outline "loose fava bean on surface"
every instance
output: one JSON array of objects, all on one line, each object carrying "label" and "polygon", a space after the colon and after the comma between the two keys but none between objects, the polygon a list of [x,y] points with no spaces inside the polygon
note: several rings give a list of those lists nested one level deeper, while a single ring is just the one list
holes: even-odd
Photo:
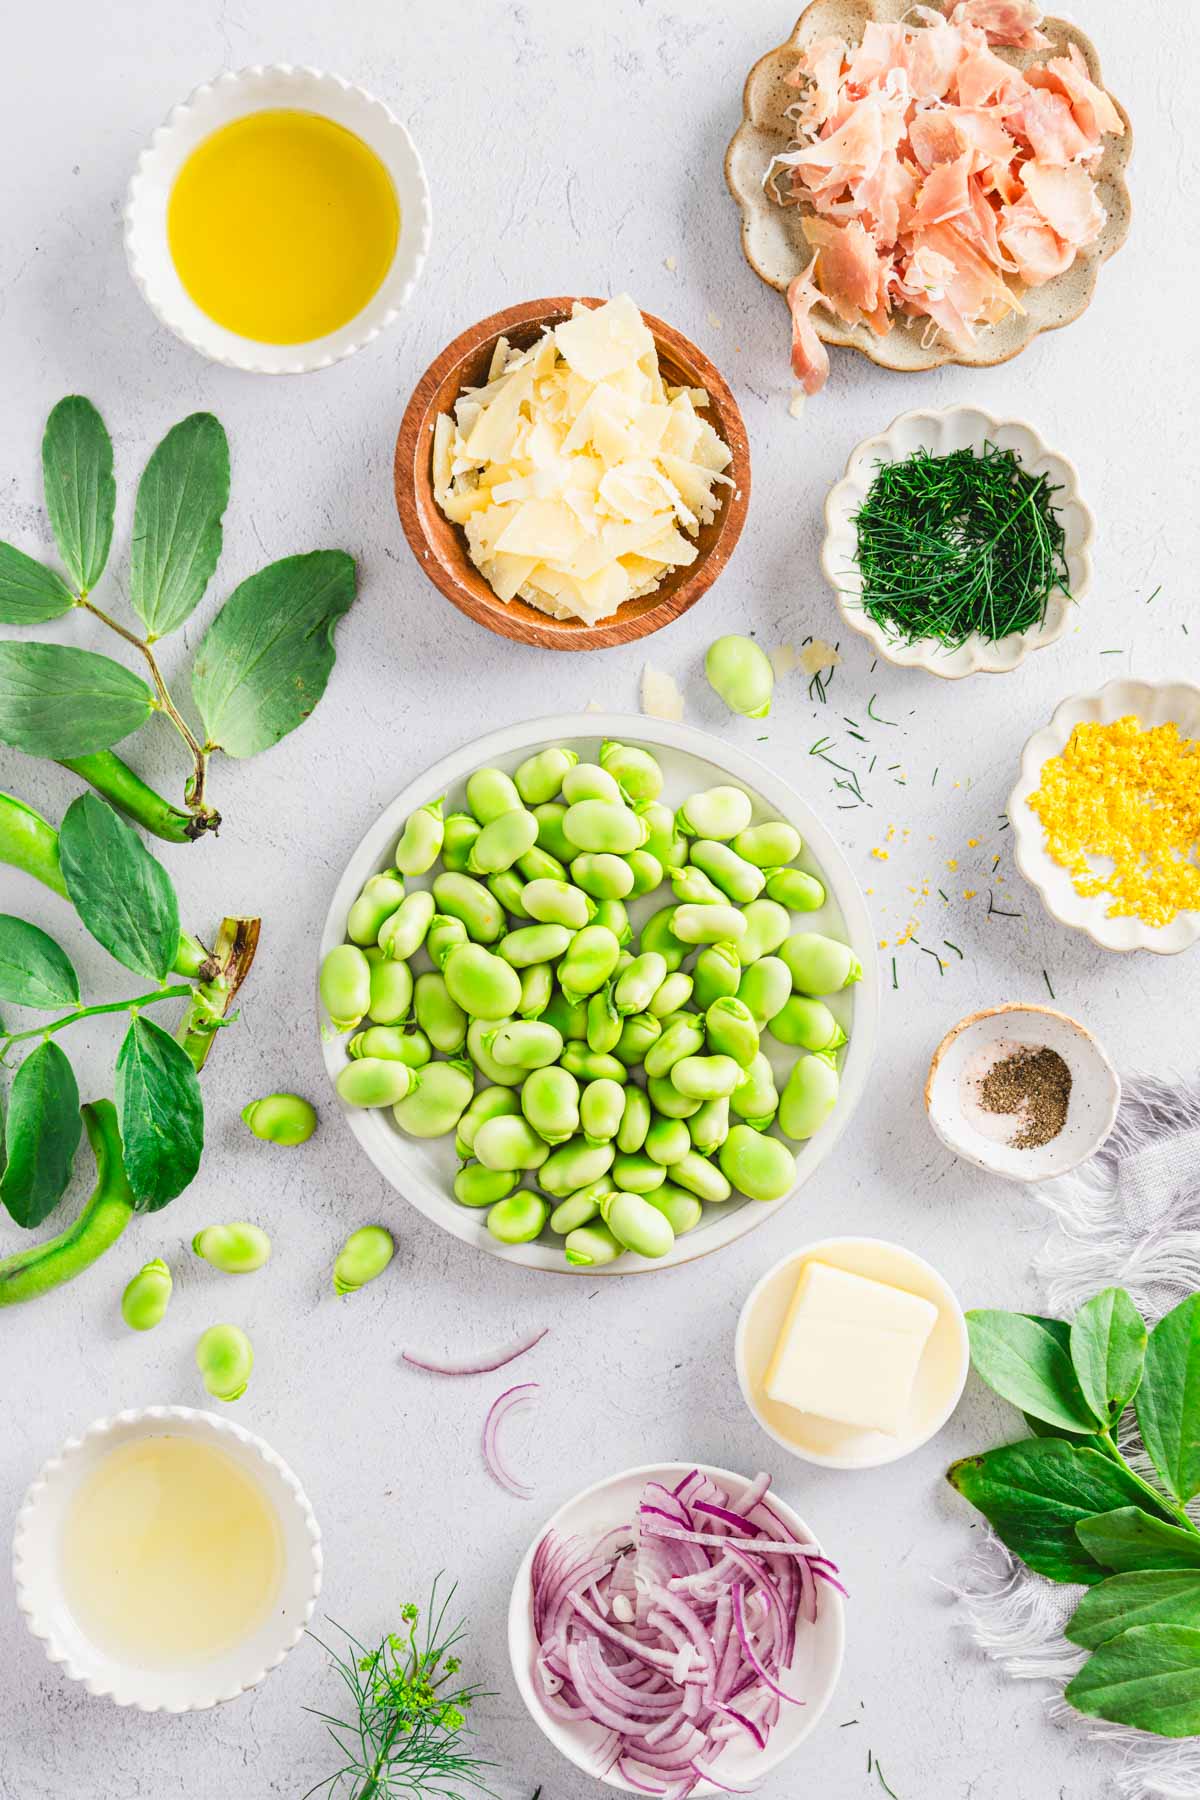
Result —
[{"label": "loose fava bean on surface", "polygon": [[467,865],[468,871],[474,874],[494,874],[509,870],[525,854],[535,847],[539,824],[531,812],[520,809],[502,814],[484,827],[471,847]]},{"label": "loose fava bean on surface", "polygon": [[717,1154],[722,1173],[737,1191],[752,1199],[767,1202],[782,1199],[791,1191],[796,1179],[795,1157],[777,1138],[753,1129],[748,1123],[733,1126]]},{"label": "loose fava bean on surface", "polygon": [[771,1124],[778,1109],[779,1099],[771,1063],[764,1053],[760,1052],[744,1075],[744,1079],[729,1097],[731,1110],[753,1128],[764,1130]]},{"label": "loose fava bean on surface", "polygon": [[474,1086],[474,1072],[465,1061],[435,1061],[419,1072],[416,1086],[410,1094],[393,1107],[393,1117],[398,1127],[410,1136],[421,1138],[441,1137],[455,1130],[462,1115],[472,1098]]},{"label": "loose fava bean on surface", "polygon": [[261,1140],[285,1147],[294,1147],[309,1140],[317,1128],[317,1112],[310,1102],[291,1092],[279,1092],[251,1102],[242,1110],[241,1117],[252,1133]]},{"label": "loose fava bean on surface", "polygon": [[823,884],[815,877],[805,871],[794,868],[782,868],[770,872],[766,882],[766,893],[769,898],[796,912],[814,912],[824,906],[827,896]]},{"label": "loose fava bean on surface", "polygon": [[347,918],[347,935],[353,943],[365,947],[376,942],[382,927],[405,899],[405,883],[395,871],[389,870],[370,877],[350,909]]},{"label": "loose fava bean on surface", "polygon": [[742,974],[742,965],[737,945],[728,940],[716,942],[701,949],[693,966],[693,1002],[705,1011],[718,999],[736,994]]},{"label": "loose fava bean on surface", "polygon": [[710,1052],[733,1059],[742,1069],[749,1068],[760,1048],[758,1025],[748,1007],[735,996],[728,996],[715,1001],[705,1014],[705,1028],[707,1045]]},{"label": "loose fava bean on surface", "polygon": [[688,861],[688,839],[679,829],[674,812],[660,801],[639,804],[637,809],[647,827],[649,835],[643,848],[666,869],[681,866]]},{"label": "loose fava bean on surface", "polygon": [[337,1092],[345,1104],[357,1108],[377,1108],[393,1106],[414,1090],[418,1079],[417,1072],[404,1063],[393,1059],[362,1057],[348,1063],[339,1073],[335,1082]]},{"label": "loose fava bean on surface", "polygon": [[193,1252],[221,1272],[235,1274],[255,1272],[266,1264],[271,1254],[271,1242],[266,1232],[253,1223],[244,1221],[210,1226],[197,1233],[192,1240]]},{"label": "loose fava bean on surface", "polygon": [[660,1116],[654,1119],[647,1132],[644,1143],[644,1154],[659,1166],[668,1167],[679,1160],[694,1147],[688,1123],[681,1119],[673,1119]]},{"label": "loose fava bean on surface", "polygon": [[821,1000],[805,995],[792,995],[768,1023],[769,1033],[780,1043],[815,1053],[835,1051],[846,1042],[846,1035],[833,1013]]},{"label": "loose fava bean on surface", "polygon": [[519,1107],[532,1128],[548,1145],[555,1146],[566,1142],[578,1132],[580,1124],[580,1089],[578,1080],[565,1069],[556,1065],[533,1071],[524,1082],[521,1089]]},{"label": "loose fava bean on surface", "polygon": [[527,1243],[538,1237],[545,1226],[550,1212],[549,1204],[545,1199],[527,1190],[520,1190],[493,1206],[487,1216],[487,1229],[501,1243],[512,1245]]},{"label": "loose fava bean on surface", "polygon": [[582,852],[575,855],[570,864],[571,880],[588,896],[598,901],[623,899],[632,893],[635,882],[633,869],[625,858],[611,853]]},{"label": "loose fava bean on surface", "polygon": [[521,988],[521,998],[517,1015],[526,1021],[539,1019],[551,1001],[554,989],[553,971],[549,963],[535,963],[520,970]]},{"label": "loose fava bean on surface", "polygon": [[802,1055],[793,1066],[781,1095],[777,1121],[784,1134],[794,1140],[804,1140],[813,1136],[830,1116],[836,1107],[839,1089],[839,1077],[832,1063],[820,1055]]},{"label": "loose fava bean on surface", "polygon": [[690,862],[708,876],[727,900],[740,905],[756,899],[769,880],[762,870],[738,855],[728,844],[709,839],[699,839],[691,845]]},{"label": "loose fava bean on surface", "polygon": [[633,878],[630,898],[636,898],[655,890],[663,881],[665,872],[662,863],[649,850],[642,848],[629,852],[625,860]]},{"label": "loose fava bean on surface", "polygon": [[586,799],[569,805],[563,821],[563,830],[569,842],[582,852],[625,854],[643,846],[649,834],[649,826],[627,806],[598,799]]},{"label": "loose fava bean on surface", "polygon": [[519,1006],[521,995],[520,976],[509,963],[480,944],[470,944],[453,949],[443,968],[443,978],[451,999],[471,1017],[494,1021],[510,1017]]},{"label": "loose fava bean on surface", "polygon": [[611,1142],[590,1144],[580,1136],[553,1151],[540,1168],[537,1177],[539,1187],[556,1199],[560,1199],[606,1176],[613,1164],[615,1151]]},{"label": "loose fava bean on surface", "polygon": [[476,1093],[460,1117],[456,1128],[455,1151],[461,1159],[466,1160],[473,1154],[474,1140],[477,1130],[489,1118],[519,1115],[522,1109],[521,1101],[511,1089],[493,1084]]},{"label": "loose fava bean on surface", "polygon": [[523,1116],[500,1116],[488,1119],[476,1131],[474,1141],[475,1157],[487,1168],[504,1171],[524,1171],[536,1169],[545,1163],[550,1154],[549,1147]]},{"label": "loose fava bean on surface", "polygon": [[563,1037],[553,1025],[540,1021],[509,1021],[488,1033],[484,1041],[492,1056],[503,1064],[527,1070],[541,1069],[557,1063],[563,1048]]},{"label": "loose fava bean on surface", "polygon": [[747,1007],[760,1029],[768,1024],[778,1015],[792,995],[792,982],[790,970],[780,957],[770,955],[762,957],[748,966],[742,975],[737,990],[737,998]]},{"label": "loose fava bean on surface", "polygon": [[734,838],[732,847],[739,856],[764,870],[771,870],[793,862],[803,848],[801,836],[790,824],[780,820],[771,820],[749,827]]},{"label": "loose fava bean on surface", "polygon": [[700,1110],[703,1102],[680,1093],[673,1085],[668,1075],[647,1077],[647,1092],[653,1108],[657,1113],[667,1118],[688,1120]]},{"label": "loose fava bean on surface", "polygon": [[615,776],[600,765],[581,762],[576,763],[564,778],[562,785],[563,800],[570,806],[588,800],[597,800],[613,805],[624,806],[625,797]]},{"label": "loose fava bean on surface", "polygon": [[729,634],[718,639],[710,646],[705,659],[705,673],[711,686],[731,712],[748,718],[760,719],[768,716],[774,685],[774,669],[768,657],[758,644],[744,636]]},{"label": "loose fava bean on surface", "polygon": [[122,1317],[129,1328],[138,1331],[147,1331],[157,1326],[165,1315],[173,1288],[171,1273],[163,1259],[154,1259],[144,1265],[125,1287],[121,1302]]},{"label": "loose fava bean on surface", "polygon": [[616,1190],[601,1201],[601,1217],[618,1243],[642,1256],[656,1259],[668,1253],[674,1244],[674,1232],[665,1214],[648,1204],[644,1196],[638,1193]]},{"label": "loose fava bean on surface", "polygon": [[424,874],[433,866],[443,848],[445,829],[443,814],[444,796],[418,809],[409,817],[397,845],[394,859],[397,870],[403,875],[416,876]]},{"label": "loose fava bean on surface", "polygon": [[603,1054],[613,1053],[622,1036],[623,1022],[614,1004],[614,983],[611,978],[605,985],[590,996],[587,1001],[587,1025],[586,1040],[589,1050]]},{"label": "loose fava bean on surface", "polygon": [[738,945],[747,930],[747,919],[737,908],[727,905],[689,903],[677,907],[672,923],[672,930],[682,943],[689,945],[731,941]]},{"label": "loose fava bean on surface", "polygon": [[521,810],[522,806],[521,797],[511,777],[497,768],[484,768],[474,772],[466,783],[466,800],[470,810],[482,828],[506,812]]},{"label": "loose fava bean on surface", "polygon": [[666,1182],[645,1196],[646,1201],[666,1218],[676,1237],[694,1229],[700,1222],[703,1215],[703,1204],[695,1195]]},{"label": "loose fava bean on surface", "polygon": [[444,872],[435,878],[432,890],[439,912],[460,919],[472,941],[485,944],[494,942],[504,934],[506,923],[503,909],[484,884],[466,873]]},{"label": "loose fava bean on surface", "polygon": [[353,1030],[367,1013],[370,1005],[370,983],[371,965],[362,948],[345,943],[331,949],[323,960],[319,978],[320,997],[335,1030],[342,1033]]},{"label": "loose fava bean on surface", "polygon": [[392,1235],[382,1226],[373,1225],[356,1229],[346,1240],[335,1262],[333,1273],[334,1294],[342,1296],[354,1293],[383,1273],[396,1253]]},{"label": "loose fava bean on surface", "polygon": [[565,927],[573,931],[581,929],[588,924],[595,912],[594,902],[583,889],[566,882],[542,878],[527,883],[523,889],[522,900],[527,916],[536,921]]},{"label": "loose fava bean on surface", "polygon": [[436,968],[442,969],[451,950],[470,941],[465,926],[460,918],[446,914],[435,914],[426,933],[425,948]]},{"label": "loose fava bean on surface", "polygon": [[384,921],[379,933],[379,947],[391,961],[405,961],[416,953],[423,944],[435,914],[435,901],[429,890],[416,890],[405,898],[397,910]]},{"label": "loose fava bean on surface", "polygon": [[647,1010],[651,1001],[667,979],[666,961],[660,953],[651,951],[635,957],[617,978],[614,990],[614,1000],[617,1012],[623,1016]]},{"label": "loose fava bean on surface", "polygon": [[563,924],[544,922],[520,927],[506,934],[497,945],[497,954],[514,968],[519,970],[540,963],[553,963],[564,955],[570,945],[576,929]]},{"label": "loose fava bean on surface", "polygon": [[598,1079],[587,1084],[580,1098],[579,1115],[583,1134],[590,1145],[607,1143],[614,1139],[621,1124],[624,1109],[625,1091],[621,1085],[609,1079]]},{"label": "loose fava bean on surface", "polygon": [[733,1057],[728,1055],[691,1055],[675,1063],[669,1072],[672,1084],[682,1094],[701,1101],[730,1095],[741,1080],[745,1071]]},{"label": "loose fava bean on surface", "polygon": [[622,1247],[609,1229],[599,1220],[580,1228],[574,1229],[564,1239],[565,1260],[572,1265],[582,1267],[598,1267],[613,1263],[622,1254]]},{"label": "loose fava bean on surface", "polygon": [[636,746],[626,745],[614,740],[605,740],[600,749],[600,765],[615,778],[631,801],[644,803],[656,801],[663,787],[663,775],[657,760],[648,752]]},{"label": "loose fava bean on surface", "polygon": [[644,1089],[631,1084],[624,1089],[625,1096],[622,1117],[616,1138],[617,1150],[623,1154],[633,1154],[643,1148],[652,1120],[651,1103]]},{"label": "loose fava bean on surface", "polygon": [[466,871],[471,848],[482,829],[477,819],[467,813],[454,813],[445,820],[442,859],[446,872],[461,872]]},{"label": "loose fava bean on surface", "polygon": [[716,885],[703,870],[689,863],[686,867],[672,870],[669,877],[676,901],[686,904],[727,905],[727,897],[723,890]]},{"label": "loose fava bean on surface", "polygon": [[370,965],[369,1012],[371,1019],[380,1025],[397,1025],[407,1020],[412,1009],[414,980],[407,962],[391,960],[377,947],[367,952]]},{"label": "loose fava bean on surface", "polygon": [[492,1171],[477,1163],[472,1163],[457,1172],[453,1185],[454,1197],[459,1204],[472,1208],[492,1206],[509,1195],[517,1185],[520,1176],[514,1171]]},{"label": "loose fava bean on surface", "polygon": [[580,760],[576,752],[557,746],[550,746],[524,760],[515,771],[513,781],[523,805],[530,808],[553,800],[560,790],[567,772]]},{"label": "loose fava bean on surface", "polygon": [[820,995],[836,992],[861,980],[863,967],[848,945],[817,933],[808,932],[793,934],[782,943],[780,953],[791,973],[795,988],[803,994]]},{"label": "loose fava bean on surface", "polygon": [[568,1196],[555,1207],[549,1218],[550,1229],[562,1237],[599,1217],[601,1198],[614,1189],[611,1180],[605,1177]]},{"label": "loose fava bean on surface", "polygon": [[365,1056],[396,1060],[405,1063],[411,1068],[419,1070],[432,1060],[433,1046],[424,1031],[389,1025],[369,1026],[355,1036],[347,1046],[348,1053],[353,1059]]},{"label": "loose fava bean on surface", "polygon": [[760,898],[743,908],[744,934],[738,944],[741,961],[746,966],[779,950],[791,931],[791,918],[787,908],[768,898]]},{"label": "loose fava bean on surface", "polygon": [[559,965],[558,980],[564,995],[572,1002],[584,998],[603,987],[616,968],[621,949],[618,938],[605,926],[589,925],[578,932],[572,939]]},{"label": "loose fava bean on surface", "polygon": [[676,814],[681,829],[687,836],[725,841],[732,839],[749,826],[753,811],[752,803],[744,790],[728,785],[721,785],[690,796]]},{"label": "loose fava bean on surface", "polygon": [[235,1325],[219,1324],[208,1327],[197,1342],[195,1359],[206,1389],[211,1396],[226,1403],[232,1403],[244,1394],[253,1368],[254,1354],[250,1340],[242,1330]]},{"label": "loose fava bean on surface", "polygon": [[692,1147],[702,1156],[711,1156],[725,1140],[730,1128],[730,1105],[728,1096],[718,1096],[704,1102],[700,1107],[686,1122]]},{"label": "loose fava bean on surface", "polygon": [[645,1151],[626,1155],[618,1153],[612,1165],[613,1186],[627,1192],[644,1194],[659,1186],[665,1179],[665,1166],[656,1162]]},{"label": "loose fava bean on surface", "polygon": [[443,974],[427,972],[418,976],[414,988],[414,1011],[417,1022],[438,1051],[446,1055],[455,1055],[461,1050],[466,1039],[468,1023],[467,1014],[450,995]]},{"label": "loose fava bean on surface", "polygon": [[660,1018],[681,1010],[687,1006],[693,995],[694,983],[692,975],[677,969],[666,976],[652,997],[646,1010],[654,1016]]}]

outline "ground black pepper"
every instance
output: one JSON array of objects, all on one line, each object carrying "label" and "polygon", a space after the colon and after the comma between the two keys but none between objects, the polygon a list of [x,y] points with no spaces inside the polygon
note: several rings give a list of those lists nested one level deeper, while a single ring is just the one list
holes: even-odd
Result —
[{"label": "ground black pepper", "polygon": [[1066,1121],[1072,1084],[1071,1070],[1058,1052],[1046,1046],[1020,1045],[990,1069],[978,1085],[979,1104],[987,1111],[998,1115],[1021,1115],[1021,1124],[1010,1146],[1019,1149],[1040,1147],[1059,1135]]}]

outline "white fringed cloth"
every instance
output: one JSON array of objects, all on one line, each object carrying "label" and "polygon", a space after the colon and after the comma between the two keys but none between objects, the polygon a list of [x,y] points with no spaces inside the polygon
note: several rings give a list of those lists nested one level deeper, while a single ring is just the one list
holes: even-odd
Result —
[{"label": "white fringed cloth", "polygon": [[[1169,1081],[1142,1076],[1126,1082],[1115,1128],[1100,1152],[1073,1174],[1031,1189],[1031,1196],[1056,1215],[1056,1228],[1034,1261],[1045,1287],[1048,1315],[1070,1317],[1091,1295],[1108,1286],[1123,1286],[1150,1325],[1200,1286],[1200,1081]],[[1068,1728],[1108,1743],[1113,1756],[1112,1791],[1128,1800],[1196,1800],[1200,1794],[1200,1737],[1171,1741],[1079,1716],[1061,1697],[1061,1690],[1086,1658],[1063,1637],[1063,1629],[1084,1589],[1053,1583],[1029,1571],[990,1533],[954,1590],[969,1616],[973,1641],[1015,1679],[1052,1681],[1060,1692],[1047,1703],[1051,1717]],[[1121,1450],[1143,1474],[1148,1467],[1135,1427],[1122,1434]]]}]

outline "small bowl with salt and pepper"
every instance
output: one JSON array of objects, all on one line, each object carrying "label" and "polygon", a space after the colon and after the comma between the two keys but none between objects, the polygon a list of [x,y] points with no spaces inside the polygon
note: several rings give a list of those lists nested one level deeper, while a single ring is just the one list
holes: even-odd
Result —
[{"label": "small bowl with salt and pepper", "polygon": [[947,1033],[933,1055],[925,1087],[925,1106],[933,1129],[949,1149],[987,1171],[1018,1181],[1041,1181],[1066,1173],[1095,1153],[1112,1130],[1120,1098],[1120,1080],[1104,1049],[1084,1026],[1055,1009],[1035,1004],[1010,1003],[967,1015]]}]

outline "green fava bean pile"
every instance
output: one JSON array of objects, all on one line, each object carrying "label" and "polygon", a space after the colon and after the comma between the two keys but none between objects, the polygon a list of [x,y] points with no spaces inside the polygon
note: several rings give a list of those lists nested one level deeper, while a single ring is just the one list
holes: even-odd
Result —
[{"label": "green fava bean pile", "polygon": [[[652,749],[608,738],[585,753],[547,744],[508,770],[492,766],[472,773],[457,811],[439,796],[409,814],[389,865],[368,877],[346,916],[346,939],[323,959],[319,994],[332,1032],[354,1033],[335,1084],[346,1105],[390,1110],[397,1129],[418,1139],[448,1137],[460,1160],[451,1191],[500,1245],[521,1246],[544,1237],[578,1270],[602,1268],[627,1256],[660,1259],[709,1212],[739,1196],[770,1203],[795,1186],[794,1144],[811,1138],[835,1109],[846,1002],[834,998],[862,975],[851,947],[821,929],[827,893],[789,822],[756,815],[750,794],[729,780],[673,800]],[[733,712],[765,717],[773,682],[770,662],[751,640],[727,636],[709,650],[708,678]],[[335,1266],[336,1291],[350,1293],[387,1267],[395,1246],[381,1226],[353,1233]],[[274,1143],[302,1143],[316,1116],[297,1096],[270,1095],[245,1109],[250,1130]],[[202,1365],[216,1397],[233,1398],[248,1377],[253,1352],[216,1326]],[[197,1254],[236,1273],[259,1266],[253,1226],[212,1226],[195,1239]],[[149,1313],[157,1280],[151,1264],[143,1274]]]}]

